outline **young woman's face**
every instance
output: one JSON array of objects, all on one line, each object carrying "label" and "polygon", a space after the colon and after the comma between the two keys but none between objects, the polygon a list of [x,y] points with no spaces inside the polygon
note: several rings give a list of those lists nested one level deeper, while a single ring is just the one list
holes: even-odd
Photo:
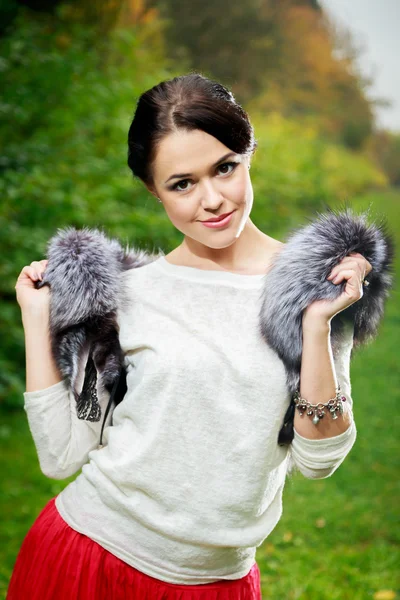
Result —
[{"label": "young woman's face", "polygon": [[[160,198],[173,225],[185,235],[209,247],[217,249],[229,246],[239,237],[250,214],[253,202],[253,190],[249,173],[250,157],[234,153],[214,137],[200,130],[186,131],[180,130],[165,137],[159,145],[153,167],[154,186],[149,190]],[[227,225],[217,228],[209,228],[201,222],[234,211]]]}]

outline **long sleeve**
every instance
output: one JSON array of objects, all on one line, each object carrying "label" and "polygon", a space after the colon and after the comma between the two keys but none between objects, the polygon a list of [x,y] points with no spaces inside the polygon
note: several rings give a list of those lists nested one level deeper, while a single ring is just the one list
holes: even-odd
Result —
[{"label": "long sleeve", "polygon": [[[351,414],[351,423],[347,430],[340,434],[329,438],[319,439],[309,439],[302,436],[294,430],[294,437],[290,447],[289,465],[288,469],[290,473],[297,468],[306,478],[317,479],[327,478],[332,475],[342,463],[355,443],[357,432],[353,414],[353,402],[351,393],[350,368],[351,351],[353,346],[353,325],[346,323],[340,343],[333,351],[334,364],[338,382],[344,395],[348,399],[346,408]],[[328,414],[325,418],[331,418]]]},{"label": "long sleeve", "polygon": [[[52,479],[64,479],[74,474],[87,462],[89,452],[98,446],[104,412],[108,402],[109,394],[99,395],[99,401],[102,411],[100,421],[94,422],[78,419],[75,399],[65,379],[47,388],[24,393],[24,409],[27,415],[29,426],[37,451],[40,467],[43,474]],[[110,423],[111,415],[109,413],[105,427]]]}]

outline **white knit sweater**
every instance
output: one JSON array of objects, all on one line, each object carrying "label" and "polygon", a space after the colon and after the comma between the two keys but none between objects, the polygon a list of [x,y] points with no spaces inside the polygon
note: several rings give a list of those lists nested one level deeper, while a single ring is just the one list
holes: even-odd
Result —
[{"label": "white knit sweater", "polygon": [[[42,390],[24,393],[25,409],[43,473],[50,478],[62,479],[83,470],[56,498],[56,505],[63,519],[75,530],[87,535],[119,558],[148,575],[171,583],[192,585],[244,577],[254,564],[256,549],[276,526],[282,514],[282,495],[290,459],[307,478],[328,478],[345,459],[356,439],[349,375],[353,328],[348,328],[341,348],[334,358],[337,376],[348,402],[353,422],[344,433],[327,439],[311,440],[297,434],[289,447],[278,446],[277,439],[290,400],[283,363],[261,336],[257,322],[264,275],[247,275],[172,265],[163,256],[152,263],[122,273],[132,302],[118,308],[119,335],[127,369],[127,394],[114,411],[112,426],[106,426],[103,436],[104,448],[97,449],[102,421],[95,423],[77,419],[74,399],[64,380]],[[103,413],[109,397],[103,395],[100,399]]]}]

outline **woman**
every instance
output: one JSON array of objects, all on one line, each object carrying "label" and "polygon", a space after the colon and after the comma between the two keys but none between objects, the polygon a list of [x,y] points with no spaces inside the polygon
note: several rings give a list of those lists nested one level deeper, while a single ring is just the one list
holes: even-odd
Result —
[{"label": "woman", "polygon": [[[348,454],[356,438],[349,377],[349,357],[353,341],[351,329],[347,331],[341,351],[334,356],[328,339],[332,317],[361,298],[363,280],[373,266],[358,252],[344,258],[329,274],[333,284],[346,283],[344,291],[335,301],[316,300],[304,311],[300,396],[312,403],[336,399],[339,385],[346,399],[336,419],[322,419],[318,426],[296,412],[292,450],[275,442],[290,401],[283,363],[276,353],[260,339],[257,325],[260,290],[272,259],[286,245],[259,230],[250,219],[253,194],[249,170],[256,143],[248,117],[226,88],[196,73],[159,83],[140,97],[128,137],[130,169],[163,204],[170,221],[184,236],[182,243],[169,254],[121,275],[132,301],[119,305],[119,340],[125,356],[128,389],[123,401],[114,410],[112,427],[106,428],[107,446],[97,448],[101,423],[77,419],[74,399],[61,376],[51,352],[49,336],[49,290],[33,286],[46,270],[47,260],[35,261],[21,270],[16,287],[25,332],[27,389],[23,398],[43,474],[60,480],[82,469],[82,473],[45,506],[25,538],[16,561],[7,598],[53,599],[260,600],[260,574],[254,553],[275,526],[282,515],[282,495],[290,455],[306,478],[329,477]],[[100,399],[103,410],[108,398]]]}]

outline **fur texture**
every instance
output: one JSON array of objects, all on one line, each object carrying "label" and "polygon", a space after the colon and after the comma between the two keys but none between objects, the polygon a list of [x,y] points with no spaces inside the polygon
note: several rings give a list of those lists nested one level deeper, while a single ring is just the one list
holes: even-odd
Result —
[{"label": "fur texture", "polygon": [[108,239],[103,232],[97,229],[67,227],[59,230],[48,242],[48,264],[42,281],[36,287],[48,284],[51,289],[50,314],[50,330],[52,353],[61,372],[67,380],[75,396],[79,418],[97,422],[102,415],[96,399],[95,386],[98,372],[100,381],[100,390],[110,392],[122,368],[123,358],[118,339],[116,316],[117,301],[119,290],[117,282],[121,271],[142,266],[158,257],[140,249],[124,249],[117,239]]},{"label": "fur texture", "polygon": [[[373,266],[361,299],[334,317],[331,324],[331,342],[333,347],[339,342],[344,320],[350,320],[354,325],[354,347],[358,346],[375,337],[384,311],[384,304],[393,284],[394,240],[388,232],[386,222],[367,224],[368,213],[356,215],[349,207],[343,210],[329,209],[306,225],[300,226],[288,234],[284,248],[275,256],[271,266],[265,276],[259,318],[260,331],[266,341],[278,354],[285,365],[289,390],[292,395],[299,385],[302,345],[302,312],[312,301],[320,299],[334,299],[342,293],[345,283],[337,285],[325,279],[333,267],[350,252],[360,252]],[[123,358],[116,327],[116,314],[119,274],[125,270],[142,266],[157,259],[163,252],[153,254],[134,247],[123,249],[117,239],[109,239],[101,230],[85,228],[79,230],[68,227],[58,231],[48,244],[48,265],[42,282],[37,283],[37,288],[47,284],[51,286],[50,331],[54,358],[75,394],[79,418],[97,421],[101,418],[100,408],[94,398],[94,387],[98,373],[101,387],[111,391],[123,369]],[[293,437],[294,404],[293,400],[287,412],[278,442],[289,443]]]},{"label": "fur texture", "polygon": [[[291,395],[299,388],[302,347],[302,312],[314,301],[322,299],[334,300],[343,292],[346,282],[336,285],[326,279],[335,265],[352,252],[360,252],[374,268],[366,278],[370,285],[363,287],[363,296],[358,301],[336,315],[331,322],[331,344],[333,349],[339,344],[345,320],[354,325],[354,349],[374,339],[384,312],[384,306],[393,284],[394,239],[388,231],[387,223],[383,220],[379,223],[367,223],[368,212],[357,215],[348,207],[342,210],[327,209],[326,213],[321,213],[310,223],[292,230],[283,248],[272,261],[272,267],[265,276],[260,318],[260,330],[267,343],[274,349],[285,364],[288,385]],[[293,422],[295,406],[292,400],[285,417],[278,441],[283,444],[293,440]]]}]

